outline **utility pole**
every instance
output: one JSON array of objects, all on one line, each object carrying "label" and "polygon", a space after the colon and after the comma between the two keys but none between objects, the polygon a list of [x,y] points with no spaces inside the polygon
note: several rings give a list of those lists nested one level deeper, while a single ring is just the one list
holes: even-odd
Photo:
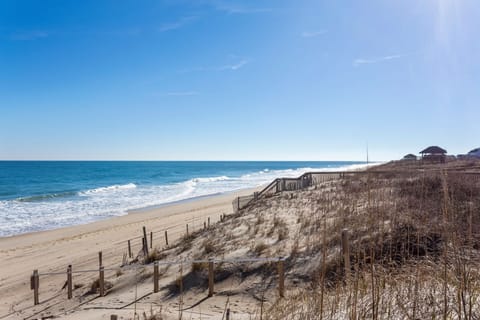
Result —
[{"label": "utility pole", "polygon": [[367,166],[369,163],[369,153],[368,146],[368,142],[367,140],[366,148],[367,162]]}]

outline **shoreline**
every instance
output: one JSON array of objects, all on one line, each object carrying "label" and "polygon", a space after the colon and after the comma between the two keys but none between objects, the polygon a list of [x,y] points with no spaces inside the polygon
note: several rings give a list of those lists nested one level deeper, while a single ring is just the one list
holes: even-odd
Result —
[{"label": "shoreline", "polygon": [[[150,216],[159,212],[173,210],[184,207],[187,205],[191,206],[200,205],[204,202],[215,202],[224,197],[231,196],[231,200],[235,198],[240,195],[251,194],[264,186],[264,185],[254,188],[248,188],[220,193],[189,198],[152,206],[143,207],[138,209],[128,210],[126,214],[115,216],[111,216],[100,220],[79,224],[44,230],[34,231],[7,236],[0,237],[0,253],[2,250],[2,242],[25,237],[47,235],[51,233],[55,233],[65,231],[73,231],[75,229],[84,227],[90,229],[90,227],[95,228],[96,225],[100,226],[109,222],[116,224],[119,223],[127,217],[135,216],[135,220],[142,219],[142,216]],[[230,200],[230,206],[232,203]]]},{"label": "shoreline", "polygon": [[[35,234],[37,233],[42,234],[46,232],[71,228],[76,226],[89,225],[99,222],[106,221],[133,214],[143,213],[162,208],[178,204],[194,202],[198,200],[225,195],[229,195],[238,193],[242,193],[246,190],[255,190],[260,189],[269,184],[271,182],[265,183],[258,186],[254,186],[218,192],[210,194],[195,196],[188,198],[176,200],[159,204],[142,206],[134,209],[127,210],[122,214],[102,217],[97,220],[76,224],[66,225],[42,230],[30,231],[4,236],[0,236],[0,241],[3,239],[7,239],[24,235]],[[382,163],[371,163],[365,164],[352,164],[336,168],[320,168],[317,170],[313,170],[313,172],[345,171],[350,171],[365,170],[365,169],[376,165],[380,165]],[[281,178],[280,176],[275,178]]]},{"label": "shoreline", "polygon": [[1,242],[8,239],[20,238],[24,236],[40,235],[63,230],[63,229],[67,230],[74,229],[77,227],[88,226],[107,222],[111,220],[116,221],[121,218],[133,215],[152,214],[153,212],[157,212],[162,209],[180,206],[184,204],[190,204],[201,203],[202,200],[215,200],[215,198],[232,195],[232,200],[240,195],[250,194],[262,188],[266,185],[264,184],[260,186],[252,188],[246,188],[206,195],[199,196],[165,203],[157,205],[148,206],[136,209],[129,210],[123,215],[105,217],[104,219],[78,224],[67,226],[62,226],[57,228],[27,232],[6,236],[0,236],[0,252],[2,249]]},{"label": "shoreline", "polygon": [[[131,240],[132,253],[135,257],[141,250],[142,229],[146,226],[147,234],[153,233],[153,247],[162,248],[166,246],[164,232],[168,230],[168,238],[170,245],[186,235],[186,225],[189,225],[189,233],[204,229],[204,225],[208,220],[212,225],[219,221],[221,215],[233,213],[232,201],[239,196],[251,195],[255,191],[262,190],[262,186],[185,200],[139,211],[131,212],[127,214],[85,224],[69,226],[51,230],[33,232],[0,238],[0,259],[4,262],[0,266],[0,317],[10,313],[13,305],[15,310],[29,310],[32,305],[32,293],[28,284],[28,279],[34,269],[42,274],[49,273],[64,272],[69,264],[76,270],[90,270],[98,268],[98,253],[103,252],[103,265],[107,268],[116,268],[122,264],[122,258],[127,250],[127,240]],[[46,276],[41,279],[41,297],[54,296],[65,280],[61,277]],[[97,274],[92,274],[83,280],[75,277],[83,286],[90,283]]]},{"label": "shoreline", "polygon": [[195,202],[195,201],[224,195],[233,194],[247,190],[256,190],[264,187],[266,184],[257,187],[249,188],[243,188],[229,191],[221,192],[205,195],[196,196],[189,198],[164,203],[156,205],[152,205],[136,209],[128,210],[126,215],[132,214],[136,214],[166,207],[173,205],[185,203]]},{"label": "shoreline", "polygon": [[[108,267],[118,267],[122,262],[122,257],[127,248],[127,240],[132,238],[132,250],[135,255],[141,248],[142,227],[146,227],[148,233],[153,232],[153,245],[160,248],[165,246],[165,241],[163,236],[164,230],[168,230],[168,239],[171,244],[184,236],[187,223],[191,232],[203,229],[203,223],[208,220],[213,224],[220,220],[220,215],[233,213],[232,201],[236,197],[250,194],[259,188],[252,188],[236,192],[218,195],[167,205],[157,208],[80,225],[76,225],[52,230],[41,231],[0,238],[0,258],[3,263],[0,266],[0,317],[10,313],[13,305],[18,310],[30,308],[32,304],[31,298],[32,294],[27,281],[33,270],[37,269],[40,273],[51,272],[63,272],[68,265],[72,265],[77,270],[90,270],[98,267],[98,252],[103,252],[103,266]],[[57,281],[65,281],[61,277],[42,277],[42,288],[41,296],[46,297],[53,296],[58,285]]]}]

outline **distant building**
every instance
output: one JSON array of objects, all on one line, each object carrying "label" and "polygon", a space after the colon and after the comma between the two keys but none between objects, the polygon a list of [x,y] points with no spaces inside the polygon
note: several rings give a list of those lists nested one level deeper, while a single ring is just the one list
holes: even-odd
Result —
[{"label": "distant building", "polygon": [[416,156],[413,154],[409,154],[405,155],[402,159],[404,161],[415,161],[417,160],[417,156]]},{"label": "distant building", "polygon": [[446,159],[446,155],[447,151],[437,146],[431,146],[419,152],[421,153],[423,161],[436,162],[444,163]]},{"label": "distant building", "polygon": [[472,150],[466,155],[469,157],[480,158],[480,148],[477,148]]}]

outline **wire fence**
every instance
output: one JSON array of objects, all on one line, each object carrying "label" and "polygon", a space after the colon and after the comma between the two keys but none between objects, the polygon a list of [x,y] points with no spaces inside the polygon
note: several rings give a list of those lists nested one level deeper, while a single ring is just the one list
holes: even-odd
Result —
[{"label": "wire fence", "polygon": [[[88,301],[105,296],[111,288],[106,280],[113,277],[121,270],[122,272],[135,271],[135,288],[139,284],[145,284],[144,279],[139,280],[137,276],[139,272],[144,272],[149,269],[154,272],[150,274],[152,286],[146,292],[144,285],[140,299],[137,295],[137,287],[131,302],[124,305],[127,306],[137,302],[148,295],[160,292],[159,282],[161,275],[159,268],[161,266],[180,266],[180,277],[175,277],[180,291],[184,290],[184,280],[183,268],[189,266],[193,269],[194,264],[205,266],[208,271],[207,285],[205,287],[208,291],[208,298],[214,295],[216,272],[222,272],[216,270],[217,266],[224,268],[224,264],[276,263],[277,273],[276,277],[279,297],[284,297],[285,285],[285,272],[284,263],[287,258],[281,257],[249,257],[245,258],[218,259],[216,258],[202,259],[183,259],[168,261],[155,261],[148,263],[136,265],[128,265],[120,268],[116,267],[108,267],[101,266],[97,269],[74,270],[70,264],[64,272],[40,272],[34,269],[31,279],[31,288],[33,291],[34,306],[39,305],[45,305],[43,311],[60,303],[74,298],[74,290],[79,289],[74,286],[75,275],[97,273],[99,278],[95,281],[96,291],[90,294],[99,293]],[[49,281],[48,287],[56,286],[60,289],[54,291],[50,290],[50,296],[46,297],[42,294],[42,299],[40,299],[40,277],[55,277],[57,281]],[[75,295],[81,302],[84,296]],[[106,271],[111,272],[110,275],[106,275]],[[63,287],[60,286],[65,279]],[[38,312],[31,316],[35,316]]]},{"label": "wire fence", "polygon": [[[208,264],[211,269],[215,264],[236,263],[262,263],[274,262],[283,263],[284,258],[255,258],[233,259],[205,259],[187,260],[183,259],[172,261],[154,261],[147,263],[148,255],[148,248],[163,250],[171,248],[174,242],[202,230],[208,230],[215,222],[222,221],[226,217],[222,213],[216,221],[210,217],[193,217],[183,222],[147,232],[144,226],[142,235],[114,243],[113,248],[98,253],[98,268],[76,269],[69,265],[62,271],[55,267],[52,271],[39,272],[39,270],[34,270],[30,278],[30,287],[33,291],[34,305],[47,304],[56,305],[52,302],[62,296],[62,291],[67,290],[67,299],[71,299],[76,286],[72,283],[74,278],[77,283],[93,281],[98,288],[100,298],[106,294],[105,278],[114,276],[120,273],[154,267],[153,275],[158,274],[158,266]],[[114,257],[118,258],[119,254],[123,256],[122,262],[119,267],[104,267],[102,260],[108,257],[110,260]],[[49,277],[48,286],[41,290],[40,280]],[[87,261],[82,261],[81,265],[90,265],[95,263],[94,258],[88,258]],[[138,264],[129,264],[132,260],[142,261],[143,258],[144,263]],[[62,289],[52,291],[51,287],[57,287]],[[158,277],[154,282],[158,284]],[[156,288],[153,292],[158,292]]]}]

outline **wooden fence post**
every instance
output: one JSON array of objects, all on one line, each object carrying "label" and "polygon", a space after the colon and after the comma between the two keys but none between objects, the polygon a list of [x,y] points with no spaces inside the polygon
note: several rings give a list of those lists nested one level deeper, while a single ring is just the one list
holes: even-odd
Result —
[{"label": "wooden fence post", "polygon": [[148,242],[147,237],[146,228],[147,227],[143,226],[143,233],[145,241],[145,256],[149,257],[147,256],[149,255],[148,248]]},{"label": "wooden fence post", "polygon": [[345,272],[345,278],[347,282],[350,280],[351,267],[350,264],[350,257],[349,240],[348,229],[343,229],[341,234],[342,238],[342,249],[344,258]]},{"label": "wooden fence post", "polygon": [[230,320],[230,308],[227,308],[226,315],[226,320]]},{"label": "wooden fence post", "polygon": [[153,249],[153,232],[154,231],[150,232],[150,248]]},{"label": "wooden fence post", "polygon": [[38,305],[39,303],[39,277],[38,270],[34,270],[31,279],[31,288],[33,289],[34,293],[34,305]]},{"label": "wooden fence post", "polygon": [[101,267],[103,265],[102,256],[102,251],[99,251],[98,254],[99,263],[99,267]]},{"label": "wooden fence post", "polygon": [[186,225],[186,234],[187,238],[189,234],[189,227],[187,223]]},{"label": "wooden fence post", "polygon": [[170,245],[168,243],[168,234],[166,229],[165,231],[165,238],[166,246]]},{"label": "wooden fence post", "polygon": [[209,229],[210,227],[210,217],[208,217],[208,225],[207,225]]},{"label": "wooden fence post", "polygon": [[206,222],[204,220],[204,230],[206,230]]},{"label": "wooden fence post", "polygon": [[111,315],[110,320],[118,320],[118,319],[117,315]]},{"label": "wooden fence post", "polygon": [[209,288],[208,297],[212,297],[214,293],[214,264],[213,260],[209,259],[208,266],[208,284]]},{"label": "wooden fence post", "polygon": [[146,256],[145,243],[145,238],[142,237],[142,250],[144,254],[144,256]]},{"label": "wooden fence post", "polygon": [[72,289],[72,265],[69,265],[67,269],[67,295],[68,299],[72,299],[73,294]]},{"label": "wooden fence post", "polygon": [[154,293],[157,293],[159,290],[159,266],[158,261],[155,261],[154,264],[154,273],[153,277],[154,283]]},{"label": "wooden fence post", "polygon": [[102,298],[105,294],[104,281],[104,268],[102,265],[99,269],[99,283],[100,295]]},{"label": "wooden fence post", "polygon": [[129,241],[128,239],[128,250],[129,258],[132,258],[131,243],[130,239]]},{"label": "wooden fence post", "polygon": [[278,262],[278,268],[279,284],[279,288],[278,286],[279,292],[279,296],[283,298],[284,296],[284,261],[280,259]]}]

